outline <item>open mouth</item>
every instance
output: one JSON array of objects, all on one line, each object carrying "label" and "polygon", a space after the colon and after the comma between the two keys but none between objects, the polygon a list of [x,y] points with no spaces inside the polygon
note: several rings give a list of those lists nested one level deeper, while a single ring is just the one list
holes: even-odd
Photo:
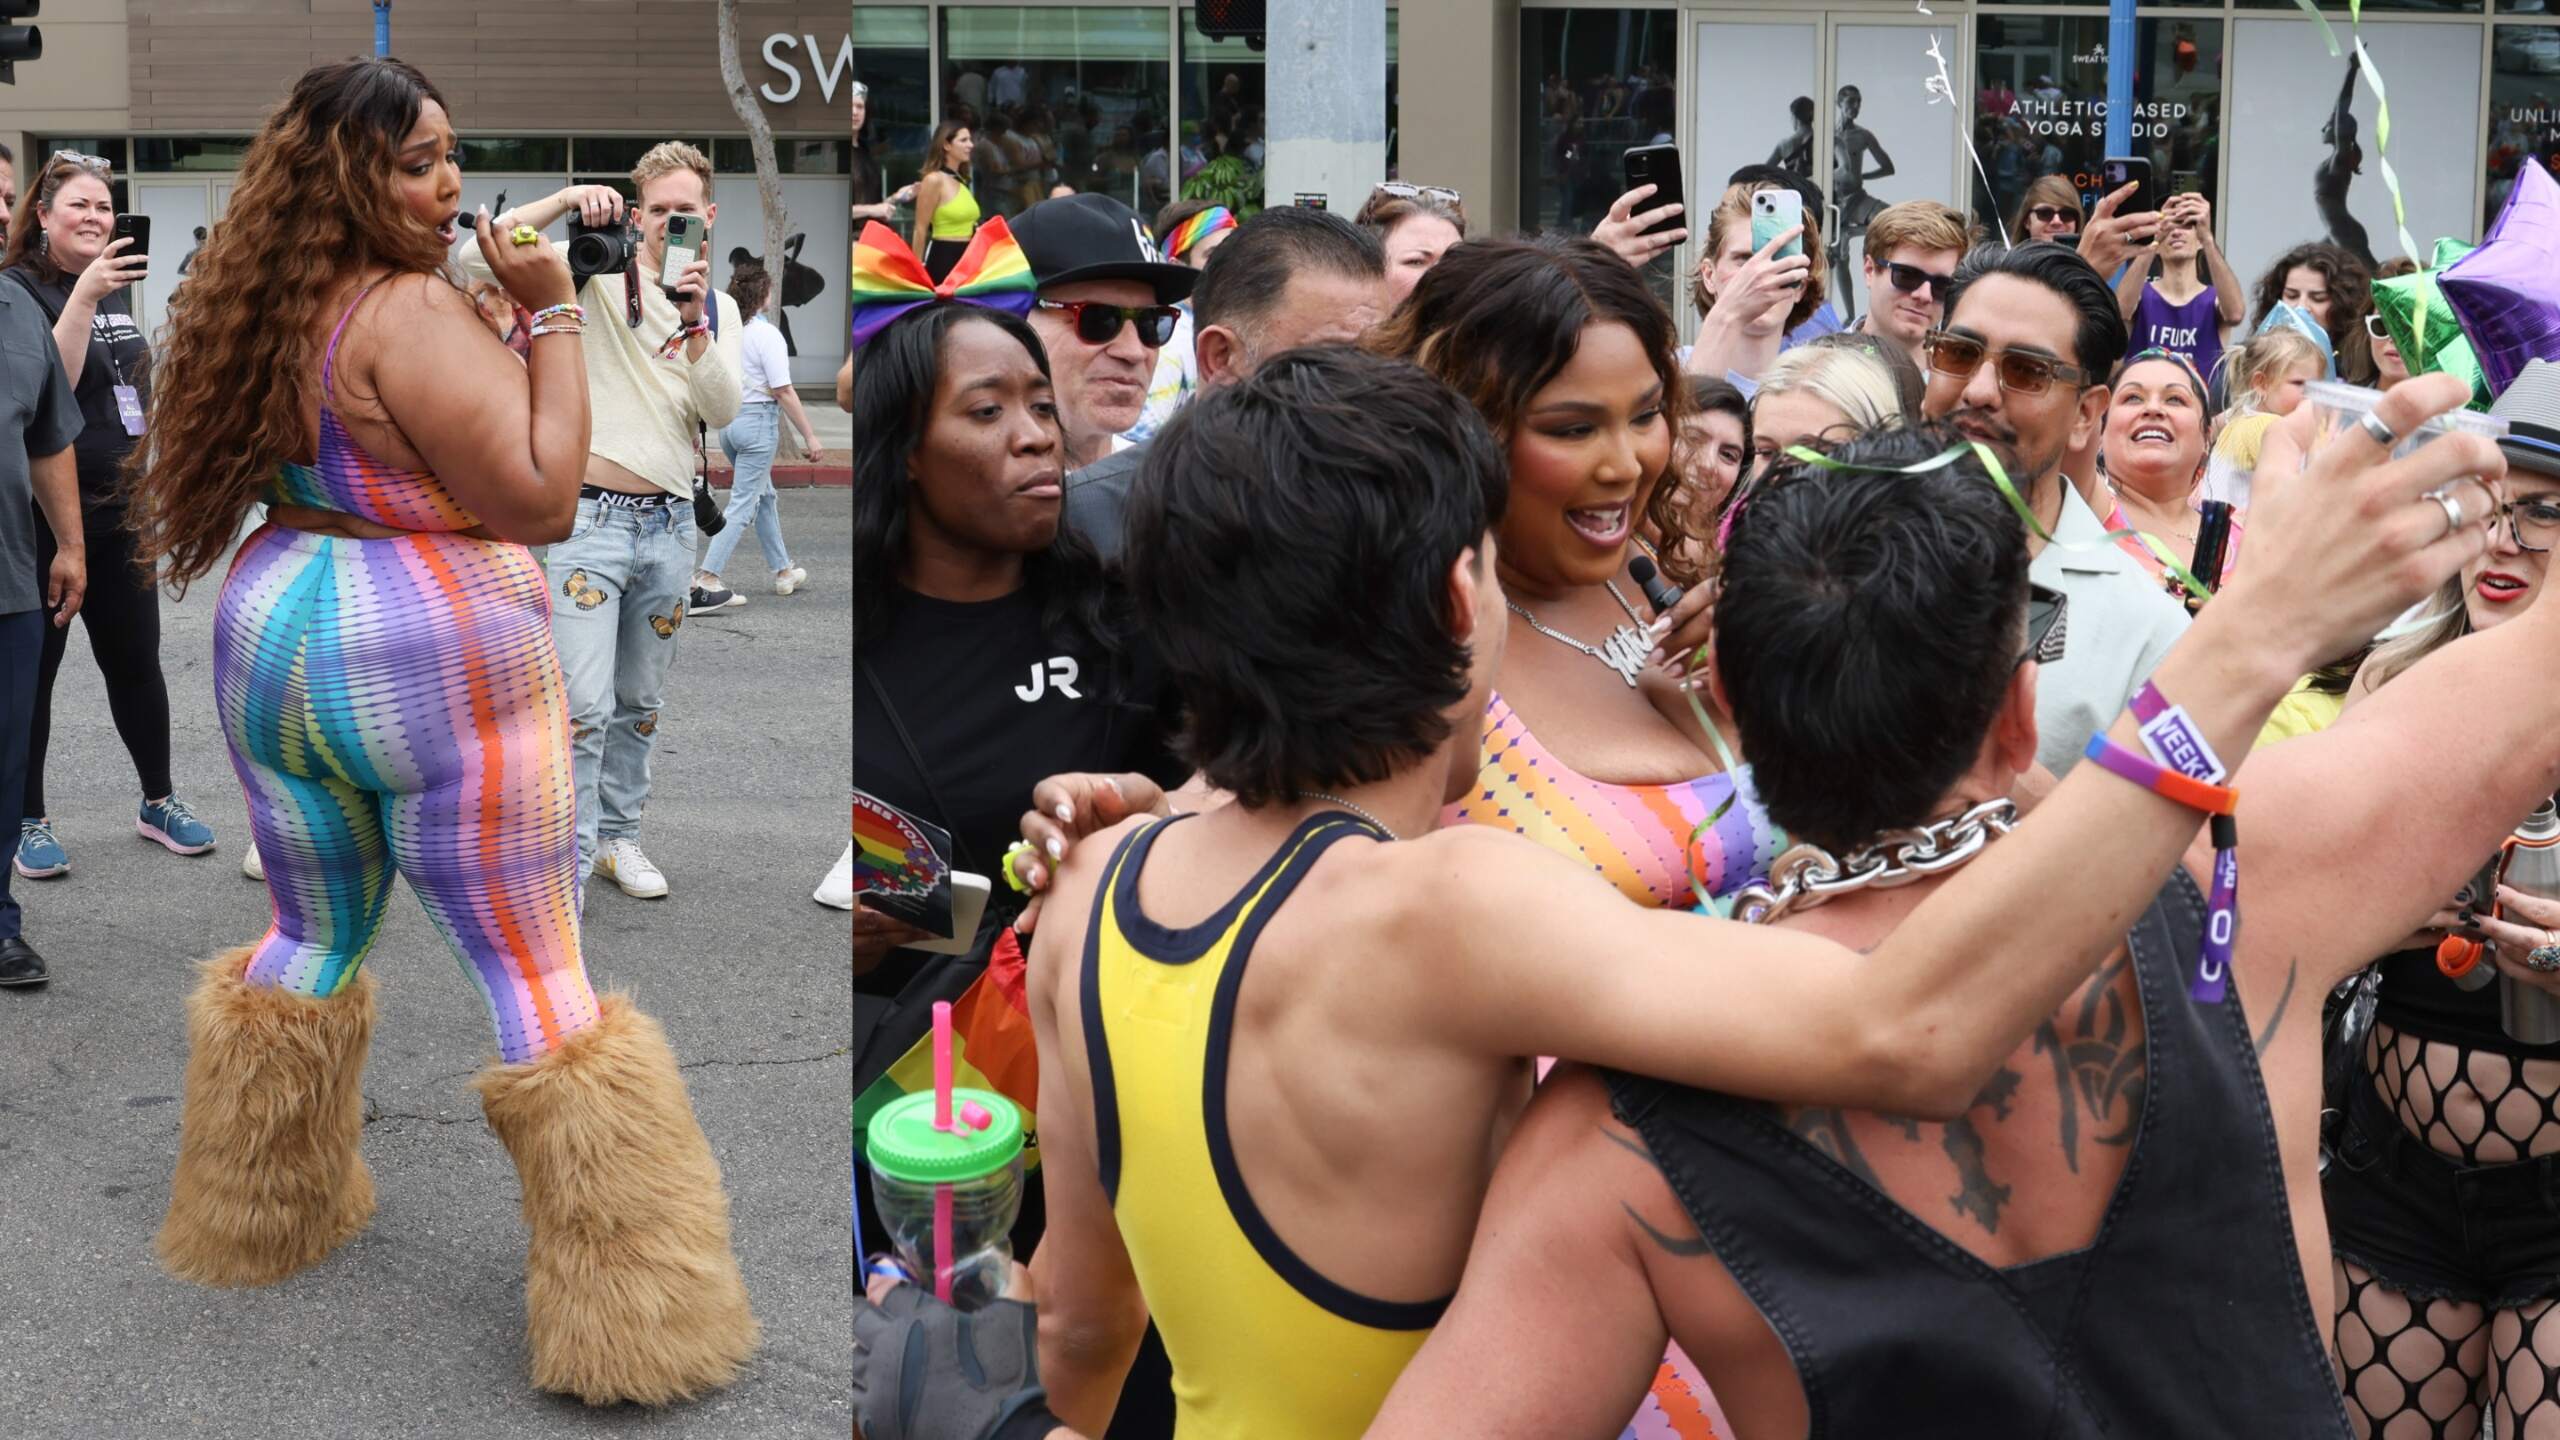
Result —
[{"label": "open mouth", "polygon": [[2129,438],[2136,443],[2155,442],[2165,444],[2175,444],[2174,437],[2166,426],[2147,424],[2135,428]]},{"label": "open mouth", "polygon": [[448,246],[455,244],[459,237],[459,212],[457,211],[438,222],[434,228],[440,240]]},{"label": "open mouth", "polygon": [[2484,572],[2476,583],[2475,589],[2481,598],[2492,603],[2510,603],[2525,596],[2530,590],[2529,583],[2517,577],[2499,572]]},{"label": "open mouth", "polygon": [[1628,535],[1632,517],[1632,506],[1623,502],[1612,507],[1569,509],[1564,512],[1566,521],[1575,532],[1598,546],[1613,547],[1623,543]]}]

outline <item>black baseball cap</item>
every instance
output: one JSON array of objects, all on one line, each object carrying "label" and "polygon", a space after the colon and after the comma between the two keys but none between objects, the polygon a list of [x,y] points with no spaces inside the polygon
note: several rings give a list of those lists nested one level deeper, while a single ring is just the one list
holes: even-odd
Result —
[{"label": "black baseball cap", "polygon": [[1199,272],[1186,265],[1166,261],[1137,213],[1124,203],[1107,195],[1081,193],[1034,203],[1010,223],[1040,289],[1086,281],[1135,280],[1152,286],[1159,304],[1173,304],[1189,297]]}]

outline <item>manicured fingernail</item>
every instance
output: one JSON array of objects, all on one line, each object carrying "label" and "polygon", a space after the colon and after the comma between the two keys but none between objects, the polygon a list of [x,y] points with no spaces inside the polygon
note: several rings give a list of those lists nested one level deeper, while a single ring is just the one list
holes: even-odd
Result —
[{"label": "manicured fingernail", "polygon": [[1672,624],[1671,616],[1665,615],[1657,618],[1652,624],[1650,628],[1653,634],[1658,637],[1668,633]]},{"label": "manicured fingernail", "polygon": [[1062,839],[1054,836],[1047,839],[1044,847],[1052,860],[1063,860],[1065,845]]},{"label": "manicured fingernail", "polygon": [[1061,823],[1072,823],[1073,817],[1072,806],[1067,802],[1060,802],[1055,808],[1054,812]]},{"label": "manicured fingernail", "polygon": [[1644,663],[1648,668],[1665,663],[1665,653],[1659,646],[1649,652]]}]

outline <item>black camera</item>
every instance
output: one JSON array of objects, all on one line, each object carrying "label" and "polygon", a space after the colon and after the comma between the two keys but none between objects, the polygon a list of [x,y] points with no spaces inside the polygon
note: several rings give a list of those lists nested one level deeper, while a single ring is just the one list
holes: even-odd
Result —
[{"label": "black camera", "polygon": [[573,215],[568,224],[567,261],[575,282],[581,286],[594,275],[627,273],[640,252],[641,238],[637,225],[625,219],[595,227],[583,223]]}]

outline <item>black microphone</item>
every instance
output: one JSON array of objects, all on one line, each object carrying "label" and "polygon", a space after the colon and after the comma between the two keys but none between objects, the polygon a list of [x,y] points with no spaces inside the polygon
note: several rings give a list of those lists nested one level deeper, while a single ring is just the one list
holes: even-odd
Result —
[{"label": "black microphone", "polygon": [[1659,574],[1654,562],[1648,557],[1638,553],[1630,562],[1630,573],[1641,588],[1657,614],[1665,614],[1675,607],[1683,597],[1683,589],[1671,584]]}]

